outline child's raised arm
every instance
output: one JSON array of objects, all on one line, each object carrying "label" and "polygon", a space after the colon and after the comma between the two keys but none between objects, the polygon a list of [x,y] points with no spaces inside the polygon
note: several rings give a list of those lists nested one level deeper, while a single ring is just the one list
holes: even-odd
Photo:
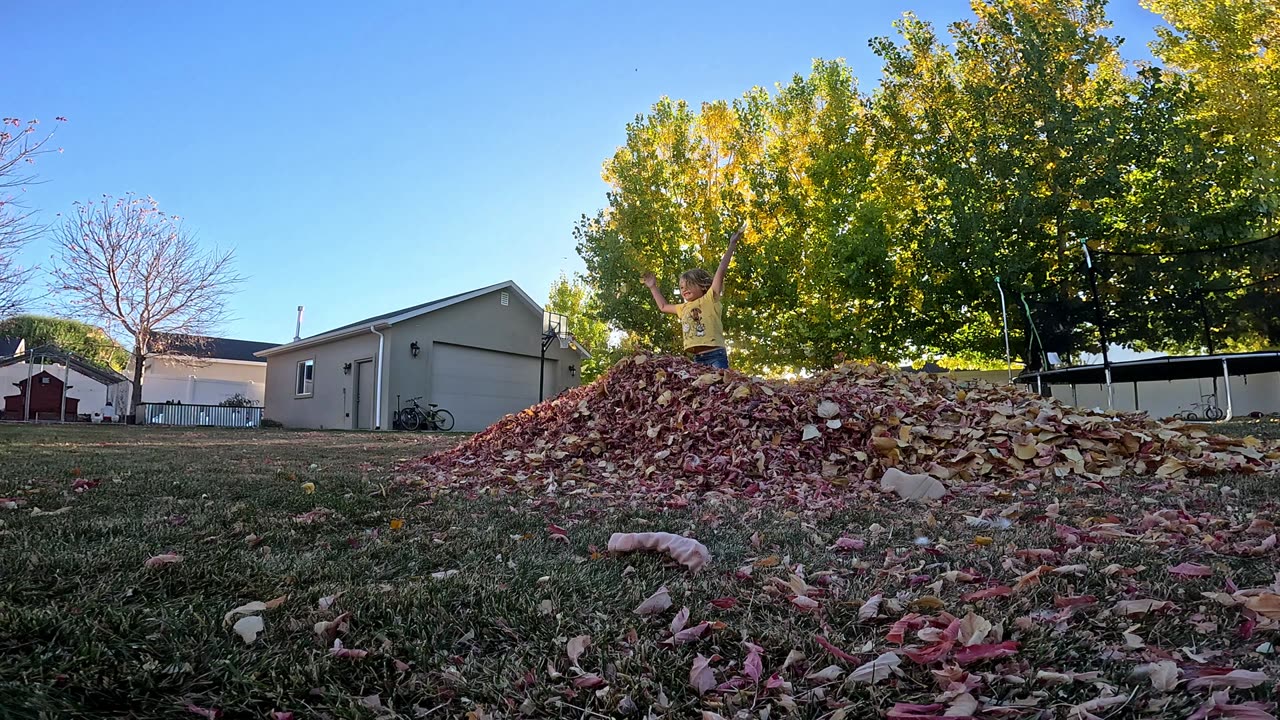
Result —
[{"label": "child's raised arm", "polygon": [[728,247],[719,265],[713,279],[711,289],[716,296],[722,296],[723,282],[738,241],[744,233],[746,226],[745,221],[742,226],[733,234],[729,240]]},{"label": "child's raised arm", "polygon": [[650,290],[654,300],[661,312],[679,315],[679,308],[668,303],[658,288],[656,278],[653,273],[646,273],[643,278],[643,282]]}]

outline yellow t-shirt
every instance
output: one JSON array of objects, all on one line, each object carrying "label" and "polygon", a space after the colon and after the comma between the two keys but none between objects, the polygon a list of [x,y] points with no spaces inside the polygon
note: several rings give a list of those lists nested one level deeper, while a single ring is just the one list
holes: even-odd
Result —
[{"label": "yellow t-shirt", "polygon": [[723,334],[720,299],[714,291],[709,290],[706,294],[696,300],[679,305],[684,349],[689,350],[697,348],[717,348],[726,346]]}]

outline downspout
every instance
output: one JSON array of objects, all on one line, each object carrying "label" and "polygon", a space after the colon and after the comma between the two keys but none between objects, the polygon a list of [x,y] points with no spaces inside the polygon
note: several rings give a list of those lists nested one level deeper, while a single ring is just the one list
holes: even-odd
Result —
[{"label": "downspout", "polygon": [[375,385],[375,430],[380,430],[381,414],[382,378],[384,359],[384,352],[385,336],[377,330],[375,325],[370,325],[370,331],[379,337],[378,348],[378,358]]}]

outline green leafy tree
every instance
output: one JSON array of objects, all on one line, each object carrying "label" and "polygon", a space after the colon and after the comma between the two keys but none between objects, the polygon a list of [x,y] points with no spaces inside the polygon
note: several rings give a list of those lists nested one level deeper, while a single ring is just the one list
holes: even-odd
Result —
[{"label": "green leafy tree", "polygon": [[584,383],[592,381],[610,367],[617,358],[609,346],[610,327],[598,318],[598,304],[595,293],[583,278],[576,276],[571,278],[562,273],[552,286],[547,306],[550,311],[565,314],[568,318],[569,331],[593,356],[581,364],[581,378]]},{"label": "green leafy tree", "polygon": [[33,315],[18,315],[0,322],[0,335],[23,338],[28,349],[50,344],[74,353],[117,371],[123,371],[128,363],[129,355],[119,344],[100,328],[74,320]]}]

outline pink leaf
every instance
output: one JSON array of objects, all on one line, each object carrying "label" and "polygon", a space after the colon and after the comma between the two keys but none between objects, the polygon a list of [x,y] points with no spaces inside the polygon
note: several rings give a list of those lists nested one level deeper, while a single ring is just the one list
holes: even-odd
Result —
[{"label": "pink leaf", "polygon": [[1223,674],[1200,677],[1190,680],[1185,687],[1190,690],[1196,690],[1206,688],[1229,688],[1246,689],[1254,687],[1268,681],[1268,677],[1264,673],[1237,669]]},{"label": "pink leaf", "polygon": [[714,672],[710,666],[711,659],[698,654],[693,662],[689,675],[689,683],[700,696],[716,687]]},{"label": "pink leaf", "polygon": [[172,553],[166,553],[151,557],[144,562],[145,567],[153,569],[183,562],[183,556]]},{"label": "pink leaf", "polygon": [[705,621],[697,625],[684,629],[674,635],[662,644],[672,647],[690,643],[695,641],[703,636],[710,627],[710,623]]},{"label": "pink leaf", "polygon": [[1184,562],[1176,566],[1169,567],[1168,572],[1173,575],[1181,577],[1207,577],[1213,574],[1212,568],[1204,565],[1188,562]]},{"label": "pink leaf", "polygon": [[855,664],[859,662],[859,658],[848,653],[842,650],[830,642],[828,639],[821,635],[815,635],[814,638],[816,642],[828,652],[839,659]]},{"label": "pink leaf", "polygon": [[1019,647],[1019,643],[1015,641],[1006,641],[1001,643],[976,645],[962,648],[955,653],[955,661],[962,666],[979,660],[1008,657],[1015,655]]},{"label": "pink leaf", "polygon": [[585,689],[591,689],[599,687],[605,684],[605,680],[596,674],[585,674],[573,680],[573,684],[577,687]]},{"label": "pink leaf", "polygon": [[962,600],[966,602],[972,602],[986,599],[1011,595],[1013,591],[1010,587],[1002,585],[973,592],[962,596]]},{"label": "pink leaf", "polygon": [[683,630],[688,620],[690,613],[689,608],[686,606],[681,609],[672,620],[670,627],[670,632],[674,635],[678,634],[682,630]]},{"label": "pink leaf", "polygon": [[790,602],[797,607],[806,610],[810,610],[818,608],[821,604],[803,595],[795,596]]},{"label": "pink leaf", "polygon": [[738,604],[738,600],[733,597],[722,597],[710,601],[710,604],[720,609],[729,609],[734,607]]},{"label": "pink leaf", "polygon": [[221,709],[205,708],[192,704],[188,704],[185,709],[190,713],[211,720],[218,720],[222,715]]},{"label": "pink leaf", "polygon": [[761,651],[763,649],[756,645],[747,643],[749,651],[743,665],[743,673],[754,683],[758,683],[763,671]]}]

